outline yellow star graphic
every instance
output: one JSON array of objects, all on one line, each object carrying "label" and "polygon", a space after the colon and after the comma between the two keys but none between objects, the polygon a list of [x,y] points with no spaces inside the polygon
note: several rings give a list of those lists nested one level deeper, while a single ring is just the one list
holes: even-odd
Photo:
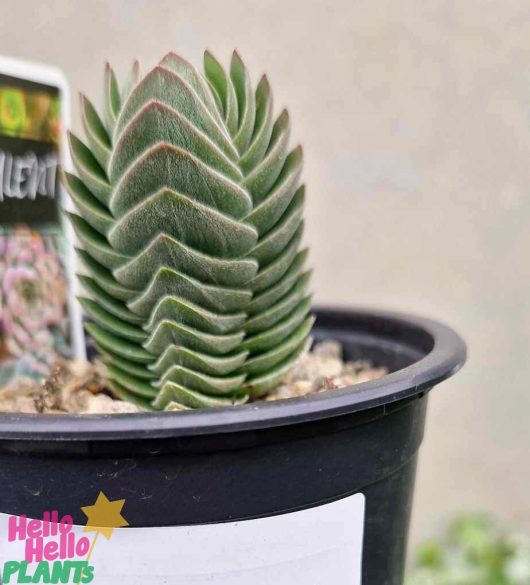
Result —
[{"label": "yellow star graphic", "polygon": [[130,525],[121,514],[121,511],[125,502],[125,499],[110,501],[103,492],[100,492],[96,501],[93,505],[80,508],[88,519],[87,524],[84,529],[85,532],[96,531],[96,536],[100,533],[104,535],[107,540],[111,538],[114,528],[123,527]]}]

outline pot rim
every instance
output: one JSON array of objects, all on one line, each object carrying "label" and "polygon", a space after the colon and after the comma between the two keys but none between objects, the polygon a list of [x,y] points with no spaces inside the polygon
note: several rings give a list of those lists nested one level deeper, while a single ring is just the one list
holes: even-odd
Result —
[{"label": "pot rim", "polygon": [[[466,360],[466,345],[460,336],[449,327],[437,321],[404,313],[365,309],[351,309],[316,307],[315,312],[322,317],[346,321],[346,327],[329,327],[326,331],[351,331],[348,320],[374,321],[384,326],[385,323],[398,331],[407,329],[428,336],[432,341],[424,356],[410,365],[379,378],[328,392],[288,399],[204,410],[192,410],[175,413],[169,412],[99,415],[65,415],[0,413],[0,439],[41,441],[137,440],[249,431],[310,422],[366,410],[422,394],[460,369]],[[372,335],[383,335],[376,330]]]}]

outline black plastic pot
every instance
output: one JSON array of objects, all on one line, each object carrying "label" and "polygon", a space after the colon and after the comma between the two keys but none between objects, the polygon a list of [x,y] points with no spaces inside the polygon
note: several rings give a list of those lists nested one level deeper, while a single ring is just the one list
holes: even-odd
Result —
[{"label": "black plastic pot", "polygon": [[[315,338],[341,340],[347,359],[363,358],[390,369],[391,373],[381,379],[305,398],[208,411],[84,417],[66,416],[0,415],[0,513],[42,518],[43,512],[56,509],[72,515],[76,524],[87,522],[80,508],[94,501],[101,489],[111,499],[126,498],[123,514],[133,527],[174,526],[232,522],[272,516],[319,506],[358,493],[364,494],[366,504],[362,558],[363,585],[401,584],[417,457],[423,434],[428,390],[460,369],[466,357],[465,343],[450,329],[430,320],[390,313],[359,311],[319,310]],[[168,555],[176,554],[168,542]],[[182,583],[172,580],[154,582]]]}]

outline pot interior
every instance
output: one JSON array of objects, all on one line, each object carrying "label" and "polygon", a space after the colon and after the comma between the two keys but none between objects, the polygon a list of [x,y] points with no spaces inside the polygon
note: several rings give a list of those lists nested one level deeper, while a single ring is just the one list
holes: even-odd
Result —
[{"label": "pot interior", "polygon": [[386,367],[391,373],[407,367],[420,360],[432,351],[435,342],[433,335],[425,329],[403,321],[388,319],[381,319],[374,315],[362,315],[362,319],[351,313],[344,314],[339,311],[323,311],[318,313],[317,322],[313,335],[316,342],[327,340],[339,341],[342,345],[345,361],[368,360],[376,367]]},{"label": "pot interior", "polygon": [[465,344],[453,330],[437,322],[413,316],[384,312],[332,309],[316,309],[317,322],[312,335],[315,340],[334,340],[342,342],[345,360],[369,360],[377,367],[385,367],[390,371],[386,376],[329,392],[318,393],[302,398],[247,404],[242,406],[188,411],[177,414],[163,412],[122,415],[4,415],[0,414],[0,439],[65,440],[115,440],[202,436],[290,426],[368,410],[422,395],[436,384],[454,374],[464,363],[466,356]]}]

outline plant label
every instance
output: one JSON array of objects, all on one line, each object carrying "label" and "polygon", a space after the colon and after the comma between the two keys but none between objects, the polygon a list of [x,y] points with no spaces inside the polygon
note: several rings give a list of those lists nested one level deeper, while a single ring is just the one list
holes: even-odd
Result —
[{"label": "plant label", "polygon": [[[0,514],[0,556],[3,560],[3,581],[15,582],[22,576],[30,580],[17,582],[60,582],[39,580],[42,574],[70,575],[72,579],[86,577],[83,583],[142,585],[149,583],[179,585],[292,585],[296,583],[311,585],[361,585],[361,570],[365,508],[365,497],[360,493],[335,502],[303,510],[260,519],[192,526],[96,529],[68,524],[63,531],[59,525],[54,535],[44,537],[47,524],[34,529],[35,536],[28,535],[28,528],[36,521]],[[116,509],[114,521],[106,506],[105,526],[122,526],[126,523]],[[58,543],[51,556],[45,553],[51,542]],[[92,530],[101,531],[104,537],[97,540]],[[36,558],[35,551],[45,551]],[[47,541],[39,544],[39,539]]]},{"label": "plant label", "polygon": [[73,301],[70,256],[71,243],[70,232],[62,216],[63,195],[59,180],[59,165],[63,163],[63,130],[68,113],[67,86],[62,75],[53,69],[0,58],[0,389],[20,378],[39,379],[47,375],[58,357],[81,357],[83,353],[82,333],[78,307]]}]

